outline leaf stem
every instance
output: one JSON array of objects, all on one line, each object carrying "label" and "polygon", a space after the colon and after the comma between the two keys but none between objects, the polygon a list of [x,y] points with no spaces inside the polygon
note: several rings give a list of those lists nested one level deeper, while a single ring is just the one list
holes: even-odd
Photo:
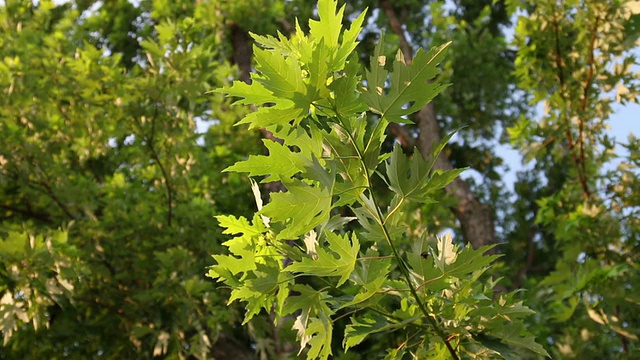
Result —
[{"label": "leaf stem", "polygon": [[387,243],[390,247],[402,273],[409,287],[409,289],[416,303],[436,333],[443,341],[449,352],[454,360],[459,360],[457,353],[450,343],[443,329],[441,329],[436,320],[430,314],[426,306],[420,298],[412,282],[409,270],[409,268],[394,244],[388,231],[385,225],[385,219],[379,206],[374,193],[370,175],[363,155],[361,151],[358,147],[352,134],[346,126],[344,120],[337,110],[333,109],[341,127],[345,129],[351,143],[354,148],[363,167],[365,177],[371,200],[375,206],[376,214],[376,220],[382,231],[385,239]]},{"label": "leaf stem", "polygon": [[[400,208],[406,199],[403,195],[402,197],[398,203],[393,209],[388,212],[386,217],[384,219],[383,224],[387,224],[386,223],[393,214],[400,209]],[[377,207],[377,204],[376,205]]]}]

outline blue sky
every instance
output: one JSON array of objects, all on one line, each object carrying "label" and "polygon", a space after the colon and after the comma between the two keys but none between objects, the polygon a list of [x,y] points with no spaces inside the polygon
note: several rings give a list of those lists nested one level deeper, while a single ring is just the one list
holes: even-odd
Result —
[{"label": "blue sky", "polygon": [[628,134],[632,131],[636,136],[640,136],[640,105],[634,103],[632,104],[627,104],[626,106],[618,105],[615,107],[616,113],[612,116],[610,124],[611,128],[610,133],[619,141],[625,141]]},{"label": "blue sky", "polygon": [[[616,103],[613,106],[614,112],[606,123],[611,127],[608,131],[609,135],[613,137],[617,143],[628,143],[628,134],[632,133],[636,136],[640,136],[640,104],[636,103],[628,103],[624,105]],[[496,153],[503,157],[505,164],[511,169],[503,174],[503,180],[508,188],[512,190],[516,177],[517,171],[520,171],[526,167],[522,162],[522,157],[517,150],[513,149],[510,145],[497,145]],[[629,69],[636,72],[640,78],[640,64],[637,59],[640,59],[640,43],[636,43],[637,47],[629,53],[636,57],[636,64]],[[514,27],[504,29],[505,37],[507,42],[511,43],[515,34]],[[472,176],[476,178],[476,181],[481,181],[479,174],[475,174],[469,172],[462,174],[463,179]],[[543,113],[542,106],[538,106],[537,109],[538,114],[530,120],[536,120],[540,119]],[[620,156],[624,156],[627,150],[618,145],[615,152]],[[513,16],[513,24],[517,24],[518,16],[524,15],[524,12],[519,12]],[[606,95],[615,97],[615,89],[612,92]],[[449,6],[454,6],[451,2],[447,2]],[[615,166],[612,162],[611,169]]]},{"label": "blue sky", "polygon": [[[628,134],[632,133],[636,136],[640,136],[640,105],[636,103],[629,103],[624,105],[616,104],[614,106],[615,113],[611,117],[608,122],[610,128],[608,132],[611,136],[615,138],[617,143],[627,143]],[[520,171],[526,167],[522,163],[522,158],[517,150],[515,150],[509,145],[499,145],[496,152],[503,157],[510,170],[504,173],[503,180],[508,188],[512,190],[516,178],[515,176],[517,171]],[[625,155],[625,149],[618,145],[616,148],[616,153],[621,156]],[[462,177],[475,176],[471,174],[464,174]],[[541,117],[539,113],[537,118]]]}]

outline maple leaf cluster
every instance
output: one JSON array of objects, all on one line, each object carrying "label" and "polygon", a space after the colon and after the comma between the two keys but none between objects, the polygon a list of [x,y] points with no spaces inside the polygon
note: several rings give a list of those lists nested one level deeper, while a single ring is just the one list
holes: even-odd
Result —
[{"label": "maple leaf cluster", "polygon": [[[230,253],[213,256],[217,264],[211,267],[208,274],[231,288],[230,303],[237,300],[246,303],[245,324],[262,311],[274,314],[276,321],[292,314],[301,350],[310,359],[327,359],[333,354],[332,339],[336,317],[348,310],[350,322],[344,333],[343,346],[345,350],[358,345],[374,333],[407,330],[412,327],[424,330],[424,340],[415,349],[402,345],[388,353],[399,359],[406,352],[423,352],[433,358],[458,358],[461,346],[476,351],[497,339],[503,344],[520,346],[544,355],[545,351],[522,328],[522,318],[532,311],[510,298],[504,298],[497,309],[485,294],[492,290],[476,282],[497,256],[484,256],[491,246],[475,250],[469,247],[459,248],[450,237],[440,237],[434,243],[420,238],[410,251],[403,252],[396,244],[407,232],[400,216],[407,203],[436,203],[434,195],[458,176],[464,168],[435,173],[432,166],[451,135],[436,145],[428,161],[417,152],[410,158],[397,146],[388,154],[381,154],[387,124],[410,122],[408,116],[424,106],[447,86],[434,81],[447,44],[427,52],[419,51],[409,65],[400,52],[389,64],[381,40],[364,75],[354,52],[365,13],[354,19],[347,30],[342,30],[344,6],[338,10],[336,0],[319,0],[318,5],[319,21],[310,21],[307,35],[296,22],[296,33],[289,38],[255,35],[255,71],[250,85],[239,81],[217,91],[236,98],[239,105],[253,104],[258,108],[237,123],[269,130],[284,143],[264,140],[269,155],[253,155],[225,170],[262,178],[262,182],[280,181],[287,191],[270,194],[270,201],[263,207],[260,192],[254,187],[258,210],[251,221],[243,217],[217,216],[224,233],[235,236],[225,243]],[[388,209],[382,209],[372,179],[379,175],[393,195]],[[384,308],[395,297],[402,306],[398,309]],[[345,207],[356,216],[342,216]],[[501,350],[494,347],[487,351],[498,355]],[[325,286],[318,288],[314,279],[320,279]]]}]

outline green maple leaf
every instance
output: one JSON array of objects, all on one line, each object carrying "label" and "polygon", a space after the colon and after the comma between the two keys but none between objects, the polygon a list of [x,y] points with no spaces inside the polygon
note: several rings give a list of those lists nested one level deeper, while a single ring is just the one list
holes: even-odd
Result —
[{"label": "green maple leaf", "polygon": [[380,108],[378,97],[381,97],[384,93],[385,82],[387,81],[388,75],[388,71],[384,68],[387,64],[387,59],[385,55],[383,55],[383,46],[384,34],[382,34],[378,43],[374,50],[374,54],[370,58],[370,69],[365,71],[365,77],[367,86],[366,90],[363,94],[363,97],[373,112],[375,108]]},{"label": "green maple leaf", "polygon": [[407,198],[419,192],[426,182],[429,175],[430,169],[427,163],[419,152],[415,151],[412,159],[409,159],[403,152],[400,146],[396,144],[393,150],[390,158],[386,165],[387,175],[389,182],[389,187],[391,190],[405,198]]},{"label": "green maple leaf", "polygon": [[422,188],[423,193],[430,194],[437,190],[441,189],[445,187],[451,183],[455,179],[459,177],[462,172],[469,168],[461,168],[459,169],[454,169],[442,171],[438,170],[433,173],[426,184]]},{"label": "green maple leaf", "polygon": [[334,79],[328,87],[333,93],[333,103],[332,110],[338,115],[344,118],[350,117],[367,110],[367,106],[357,89],[360,79],[358,75],[359,64],[357,56],[353,55],[346,64],[345,68],[343,73],[335,74]]},{"label": "green maple leaf", "polygon": [[[256,73],[252,74],[252,85],[237,81],[230,86],[215,91],[241,98],[235,103],[262,105],[269,102],[272,106],[261,108],[242,119],[238,124],[249,124],[249,128],[266,127],[273,125],[285,125],[291,122],[296,126],[306,117],[310,115],[314,116],[315,109],[310,107],[313,102],[327,106],[325,99],[329,98],[330,90],[327,85],[332,82],[327,80],[330,74],[340,71],[345,67],[346,60],[353,52],[357,44],[357,37],[361,30],[365,13],[360,14],[340,39],[344,6],[338,11],[336,0],[321,0],[318,4],[319,21],[310,20],[310,39],[304,35],[296,21],[298,33],[288,40],[280,32],[277,37],[252,35],[256,42],[264,48],[255,47],[254,54]],[[348,100],[348,110],[364,109],[363,104]],[[350,90],[350,99],[355,91],[354,85]],[[348,85],[352,85],[353,79],[349,79]],[[357,61],[352,67],[357,69]],[[354,77],[358,70],[352,72]]]},{"label": "green maple leaf", "polygon": [[361,13],[356,19],[351,22],[350,28],[342,33],[342,40],[340,37],[342,30],[342,22],[345,8],[344,4],[340,9],[337,9],[337,0],[320,0],[318,3],[318,9],[319,21],[313,20],[309,20],[310,35],[318,43],[323,41],[331,51],[329,57],[330,71],[337,71],[342,69],[346,60],[355,49],[358,43],[357,38],[361,31],[366,14],[366,10]]},{"label": "green maple leaf", "polygon": [[412,248],[412,252],[407,254],[408,263],[417,279],[418,287],[423,287],[432,291],[439,291],[449,286],[447,278],[450,277],[461,278],[469,275],[476,271],[484,269],[501,255],[483,255],[494,246],[486,246],[479,249],[474,249],[468,246],[459,251],[459,246],[453,244],[451,236],[448,232],[446,235],[438,238],[437,251],[428,247],[426,239],[421,239],[415,242]]},{"label": "green maple leaf", "polygon": [[250,113],[237,123],[236,125],[249,124],[249,129],[268,127],[274,125],[287,125],[292,121],[297,125],[308,114],[308,104],[306,108],[294,107],[291,101],[287,100],[290,104],[281,106],[276,103],[277,105],[270,107],[261,107],[256,111]]},{"label": "green maple leaf", "polygon": [[368,88],[362,95],[369,106],[370,110],[391,122],[402,123],[412,123],[405,117],[418,111],[446,87],[436,82],[430,82],[439,72],[437,66],[442,59],[446,48],[449,43],[433,49],[426,53],[420,49],[416,54],[409,65],[399,50],[393,65],[390,81],[391,85],[387,92],[384,91],[384,84],[387,79],[388,72],[384,68],[388,59],[382,53],[382,37],[372,57],[371,70],[366,72],[366,77]]},{"label": "green maple leaf", "polygon": [[256,80],[273,93],[274,96],[286,99],[293,99],[299,94],[304,93],[305,89],[304,79],[300,65],[294,57],[286,57],[280,52],[266,49],[254,48],[254,58],[256,62],[256,69],[259,75],[254,76]]},{"label": "green maple leaf", "polygon": [[350,241],[348,234],[341,236],[330,232],[326,232],[327,240],[327,246],[317,248],[317,258],[315,259],[310,257],[304,258],[299,262],[295,262],[285,269],[291,272],[298,272],[316,276],[340,276],[337,286],[341,285],[348,280],[355,266],[360,245],[355,233],[352,236]]},{"label": "green maple leaf", "polygon": [[330,69],[333,71],[341,70],[347,60],[352,54],[359,42],[356,41],[362,29],[362,25],[366,15],[367,9],[365,9],[356,19],[351,22],[350,28],[343,33],[342,37],[342,41],[338,49],[335,54],[335,57],[332,64],[336,64]]},{"label": "green maple leaf", "polygon": [[488,329],[487,333],[500,339],[506,345],[526,348],[538,354],[546,357],[550,357],[547,351],[539,344],[535,342],[535,337],[530,334],[525,328],[523,323],[519,322],[517,323],[505,323],[500,326],[494,328]]},{"label": "green maple leaf", "polygon": [[325,291],[318,291],[307,285],[294,285],[291,289],[300,295],[291,296],[285,300],[281,316],[299,312],[292,329],[297,330],[297,337],[300,341],[301,346],[300,353],[307,345],[311,345],[307,354],[307,358],[312,359],[316,358],[327,359],[331,354],[331,337],[333,325],[330,316],[334,313],[328,305],[330,297]]},{"label": "green maple leaf", "polygon": [[[366,188],[367,184],[367,180],[363,173],[367,170],[363,168],[362,162],[358,160],[356,152],[354,148],[348,141],[345,129],[339,126],[335,126],[330,133],[326,135],[329,150],[332,159],[330,163],[335,166],[338,176],[334,189],[334,193],[338,198],[334,204],[336,206],[349,205],[358,200],[360,196]],[[361,126],[358,130],[365,131],[364,126]],[[361,118],[360,122],[364,123]],[[359,137],[357,134],[353,134]]]},{"label": "green maple leaf", "polygon": [[311,318],[309,323],[305,330],[304,336],[310,337],[308,341],[310,347],[307,353],[307,359],[328,359],[332,354],[331,344],[332,340],[332,333],[333,327],[331,321],[326,317],[323,316],[319,318]]},{"label": "green maple leaf", "polygon": [[260,241],[267,229],[259,215],[254,213],[253,224],[243,217],[237,218],[230,216],[217,216],[220,226],[226,228],[222,233],[239,235],[222,244],[228,247],[230,255],[212,255],[217,263],[209,268],[208,276],[224,282],[232,287],[229,303],[238,300],[246,303],[246,312],[244,322],[247,322],[263,308],[269,310],[270,306],[274,301],[281,306],[284,296],[288,294],[287,283],[293,278],[287,273],[281,271],[281,256],[274,247],[265,246],[264,240]]},{"label": "green maple leaf", "polygon": [[220,224],[220,226],[225,228],[222,234],[241,234],[241,236],[237,236],[232,239],[222,243],[229,248],[230,255],[212,255],[218,264],[211,266],[208,273],[209,277],[216,278],[229,284],[238,284],[235,275],[256,269],[255,256],[256,250],[255,239],[266,231],[263,221],[258,217],[254,217],[252,225],[245,217],[238,217],[221,215],[216,217]]},{"label": "green maple leaf", "polygon": [[319,291],[314,289],[308,285],[296,284],[291,287],[292,291],[298,293],[298,295],[291,296],[286,299],[281,315],[286,315],[295,313],[299,311],[307,313],[312,316],[316,316],[323,312],[326,316],[330,316],[334,313],[328,305],[330,297],[325,291]]},{"label": "green maple leaf", "polygon": [[273,93],[262,85],[261,83],[257,82],[250,84],[245,83],[244,81],[237,80],[232,83],[232,86],[225,86],[225,87],[213,90],[213,92],[222,93],[231,96],[239,97],[239,99],[234,102],[234,105],[252,105],[250,104],[260,105],[274,102],[274,97]]},{"label": "green maple leaf", "polygon": [[233,255],[212,255],[217,264],[210,267],[207,276],[232,285],[238,285],[235,275],[256,269],[255,258],[255,248],[252,240],[241,238],[235,238],[223,244],[229,246]]},{"label": "green maple leaf", "polygon": [[318,42],[323,41],[330,48],[334,49],[338,47],[339,43],[339,38],[342,28],[342,21],[345,7],[344,5],[337,11],[337,0],[319,0],[317,7],[318,15],[320,20],[309,20],[309,31],[311,36]]},{"label": "green maple leaf", "polygon": [[302,29],[301,29],[297,19],[295,20],[295,30],[289,39],[279,31],[277,31],[278,38],[268,35],[264,36],[250,32],[250,36],[254,39],[256,44],[265,49],[269,49],[279,52],[288,57],[291,56],[299,59],[304,62],[307,58],[301,54],[306,54],[311,53],[312,45]]},{"label": "green maple leaf", "polygon": [[361,318],[351,317],[351,324],[347,325],[345,331],[343,342],[343,346],[345,351],[352,347],[357,345],[363,341],[368,336],[372,334],[386,330],[389,324],[382,316],[373,314]]},{"label": "green maple leaf", "polygon": [[258,239],[264,236],[267,229],[259,215],[254,213],[253,223],[249,223],[246,218],[220,215],[216,217],[221,227],[225,227],[224,234],[239,235],[222,244],[229,248],[230,255],[212,255],[217,263],[210,268],[208,276],[231,285],[233,289],[228,303],[239,300],[247,303],[247,312],[245,318],[245,322],[249,320],[265,306],[271,303],[271,299],[277,285],[286,281],[290,276],[280,271],[281,265],[274,249],[258,244]]},{"label": "green maple leaf", "polygon": [[317,226],[329,220],[331,207],[331,189],[323,186],[312,186],[298,180],[293,180],[285,185],[288,191],[283,193],[273,193],[271,196],[271,202],[262,209],[261,214],[271,218],[275,222],[285,223],[285,227],[277,236],[277,240],[288,239],[295,239],[311,230]]},{"label": "green maple leaf", "polygon": [[332,49],[326,46],[322,40],[315,48],[312,53],[312,57],[309,66],[309,76],[306,83],[307,89],[307,96],[310,102],[315,102],[321,99],[327,98],[329,95],[329,90],[327,86],[327,80],[329,72],[329,65],[327,60],[331,55]]},{"label": "green maple leaf", "polygon": [[[377,241],[384,240],[386,236],[382,230],[381,224],[379,221],[375,204],[372,199],[364,194],[361,194],[359,201],[363,206],[352,209],[364,231],[363,236],[370,240]],[[405,225],[397,223],[393,221],[387,221],[383,224],[387,230],[388,235],[393,239],[401,237],[405,234],[407,229]],[[387,247],[383,242],[377,245]]]},{"label": "green maple leaf", "polygon": [[452,132],[438,143],[435,146],[430,155],[430,161],[427,162],[416,148],[413,156],[410,160],[403,152],[399,144],[395,145],[390,158],[386,165],[387,175],[389,179],[389,188],[404,198],[422,202],[432,202],[430,196],[435,191],[445,187],[449,184],[463,172],[466,168],[441,171],[432,173],[433,167],[437,158],[447,142],[455,132]]},{"label": "green maple leaf", "polygon": [[378,254],[372,251],[368,251],[365,259],[360,259],[360,265],[353,270],[350,278],[355,284],[360,286],[359,292],[354,296],[352,300],[339,306],[341,309],[346,307],[355,305],[363,302],[374,296],[382,287],[387,279],[388,274],[390,270],[391,262],[391,258],[377,258]]},{"label": "green maple leaf", "polygon": [[259,235],[267,230],[261,221],[256,221],[256,218],[253,219],[253,223],[249,223],[249,221],[244,217],[237,217],[229,215],[220,215],[215,217],[218,221],[220,226],[224,228],[223,234],[230,234],[232,235],[241,234],[245,237],[249,237]]},{"label": "green maple leaf", "polygon": [[251,276],[241,282],[241,284],[233,288],[228,302],[229,304],[237,300],[245,302],[246,313],[243,322],[244,325],[263,309],[270,312],[274,299],[277,303],[283,300],[280,297],[288,295],[287,282],[292,279],[290,275],[285,272],[282,272],[279,261],[271,259],[264,264],[257,264],[255,271],[251,272]]},{"label": "green maple leaf", "polygon": [[[317,182],[324,188],[331,188],[335,190],[335,168],[331,162],[327,163],[328,167],[322,166],[322,165],[315,155],[312,155],[312,161],[306,165],[305,170],[305,174],[307,178]],[[336,207],[335,203],[332,207]]]},{"label": "green maple leaf", "polygon": [[375,333],[390,331],[397,329],[401,329],[409,324],[418,320],[419,319],[414,317],[398,322],[390,322],[380,315],[373,313],[375,314],[368,314],[361,318],[351,317],[351,324],[346,326],[343,344],[345,350],[360,343],[368,336]]},{"label": "green maple leaf", "polygon": [[308,94],[308,90],[300,64],[294,56],[287,56],[281,52],[255,47],[254,52],[254,57],[256,64],[256,73],[251,74],[253,81],[250,85],[237,81],[230,87],[225,87],[215,91],[242,98],[235,103],[242,104],[254,104],[258,105],[269,103],[274,105],[267,107],[262,107],[255,112],[250,113],[236,124],[249,124],[250,128],[287,124],[292,121],[297,124],[308,114],[311,101]]},{"label": "green maple leaf", "polygon": [[462,277],[475,271],[485,268],[495,260],[502,255],[483,255],[496,245],[484,246],[478,249],[474,249],[470,246],[465,246],[462,250],[458,251],[458,246],[453,244],[450,232],[438,239],[438,251],[435,255],[435,265],[443,272],[445,276]]},{"label": "green maple leaf", "polygon": [[431,251],[429,247],[426,238],[419,239],[413,244],[411,252],[407,253],[407,261],[412,271],[414,277],[416,281],[418,290],[425,289],[423,290],[439,291],[448,287],[449,285],[442,272],[435,264],[434,260],[431,255]]},{"label": "green maple leaf", "polygon": [[308,130],[299,126],[293,127],[288,125],[281,126],[272,126],[267,128],[267,130],[271,131],[276,138],[283,139],[285,144],[289,146],[294,146],[299,149],[300,154],[308,159],[313,157],[320,158],[323,152],[323,137],[320,130],[314,127]]},{"label": "green maple leaf", "polygon": [[294,153],[286,146],[278,143],[269,139],[263,139],[263,143],[269,151],[269,156],[256,155],[252,155],[245,161],[238,162],[223,171],[246,172],[251,176],[271,175],[260,182],[287,181],[294,175],[304,170],[304,168],[308,161],[299,153]]}]

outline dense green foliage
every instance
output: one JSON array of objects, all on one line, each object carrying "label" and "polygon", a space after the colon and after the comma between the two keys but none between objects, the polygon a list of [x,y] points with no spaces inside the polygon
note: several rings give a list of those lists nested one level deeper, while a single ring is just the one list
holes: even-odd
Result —
[{"label": "dense green foliage", "polygon": [[[77,23],[81,15],[76,11],[56,12],[51,2],[42,1],[37,9],[27,2],[14,2],[1,12],[2,39],[0,72],[3,94],[0,100],[0,163],[1,273],[3,350],[0,357],[17,358],[50,358],[55,354],[87,359],[99,353],[106,357],[131,358],[144,354],[184,353],[205,357],[221,326],[231,326],[236,320],[234,313],[220,310],[226,299],[202,275],[212,252],[217,252],[220,233],[211,219],[218,211],[249,202],[252,196],[225,188],[240,183],[238,177],[222,175],[215,169],[241,159],[248,149],[259,145],[257,137],[230,127],[236,114],[215,117],[221,123],[205,134],[196,134],[196,119],[209,120],[211,111],[226,105],[221,99],[205,95],[234,72],[216,63],[215,38],[203,18],[210,18],[202,7],[200,13],[158,26],[158,40],[143,40],[147,64],[124,71],[120,55],[104,56],[104,50],[94,47]],[[188,53],[181,50],[181,43],[195,43]]]},{"label": "dense green foliage", "polygon": [[[536,194],[535,224],[541,228],[538,246],[548,268],[540,282],[529,281],[524,287],[537,289],[530,302],[537,304],[542,324],[556,324],[558,356],[585,358],[598,354],[604,358],[617,358],[625,354],[638,354],[638,295],[632,287],[640,281],[639,262],[640,219],[638,196],[640,174],[638,166],[639,141],[630,133],[627,145],[617,143],[606,131],[614,102],[637,101],[640,74],[629,67],[638,60],[627,52],[637,42],[638,30],[629,26],[639,20],[640,2],[589,2],[574,14],[570,10],[580,5],[578,1],[566,1],[559,5],[554,1],[537,2],[531,17],[520,19],[515,40],[519,47],[516,69],[521,88],[531,91],[534,101],[543,101],[546,111],[537,123],[523,118],[509,130],[512,140],[521,150],[526,161],[536,160],[535,170],[545,173],[548,180],[546,186],[537,179],[522,179],[521,187]],[[586,341],[580,342],[573,340],[579,336]],[[617,150],[625,147],[628,154]]]},{"label": "dense green foliage", "polygon": [[[640,258],[640,142],[637,137],[612,137],[616,109],[637,104],[640,84],[636,58],[640,31],[640,2],[629,0],[497,0],[418,1],[360,0],[322,1],[318,10],[307,0],[140,0],[77,0],[68,2],[7,0],[0,7],[0,325],[2,359],[172,358],[269,359],[327,356],[340,359],[389,358],[522,358],[638,358]],[[513,189],[503,176],[511,161],[504,157],[504,148],[519,150],[526,165],[518,173]],[[472,238],[477,224],[484,224],[494,236]],[[473,200],[489,211],[489,217],[474,213]]]},{"label": "dense green foliage", "polygon": [[[307,359],[328,359],[333,353],[331,345],[335,318],[349,318],[342,342],[345,350],[354,347],[371,335],[393,333],[396,342],[391,346],[374,350],[388,359],[400,359],[410,353],[419,358],[442,359],[467,357],[512,356],[514,350],[503,346],[521,346],[543,355],[549,355],[524,328],[523,317],[534,313],[513,298],[515,294],[502,294],[492,302],[494,281],[478,281],[496,256],[482,256],[490,247],[474,250],[469,246],[459,249],[448,235],[432,241],[429,235],[406,237],[406,225],[401,221],[410,202],[436,205],[433,195],[457,177],[462,170],[432,172],[434,164],[448,137],[434,149],[427,161],[418,151],[409,159],[397,144],[391,153],[380,152],[388,123],[408,123],[407,116],[421,109],[446,87],[433,80],[446,46],[438,47],[428,52],[418,51],[409,65],[400,51],[392,63],[382,52],[383,39],[379,40],[364,78],[366,88],[361,90],[358,57],[351,55],[365,14],[358,16],[349,29],[340,33],[344,8],[337,9],[335,0],[320,0],[318,4],[319,21],[310,21],[308,37],[299,30],[291,39],[254,36],[258,46],[254,52],[256,66],[251,85],[239,81],[221,91],[241,98],[238,103],[264,105],[238,123],[265,128],[282,140],[282,144],[266,141],[270,155],[252,157],[226,170],[248,172],[254,176],[269,175],[262,181],[280,181],[288,192],[272,193],[269,203],[249,221],[243,217],[217,217],[227,234],[239,234],[224,244],[232,255],[213,255],[217,263],[208,274],[232,287],[230,301],[246,301],[245,324],[262,309],[274,312],[276,324],[287,316],[295,316],[294,326],[302,350],[308,345]],[[374,176],[381,178],[394,195],[385,208],[378,199]],[[359,230],[345,232],[344,224],[357,221]],[[340,216],[346,209],[356,217]]]}]

